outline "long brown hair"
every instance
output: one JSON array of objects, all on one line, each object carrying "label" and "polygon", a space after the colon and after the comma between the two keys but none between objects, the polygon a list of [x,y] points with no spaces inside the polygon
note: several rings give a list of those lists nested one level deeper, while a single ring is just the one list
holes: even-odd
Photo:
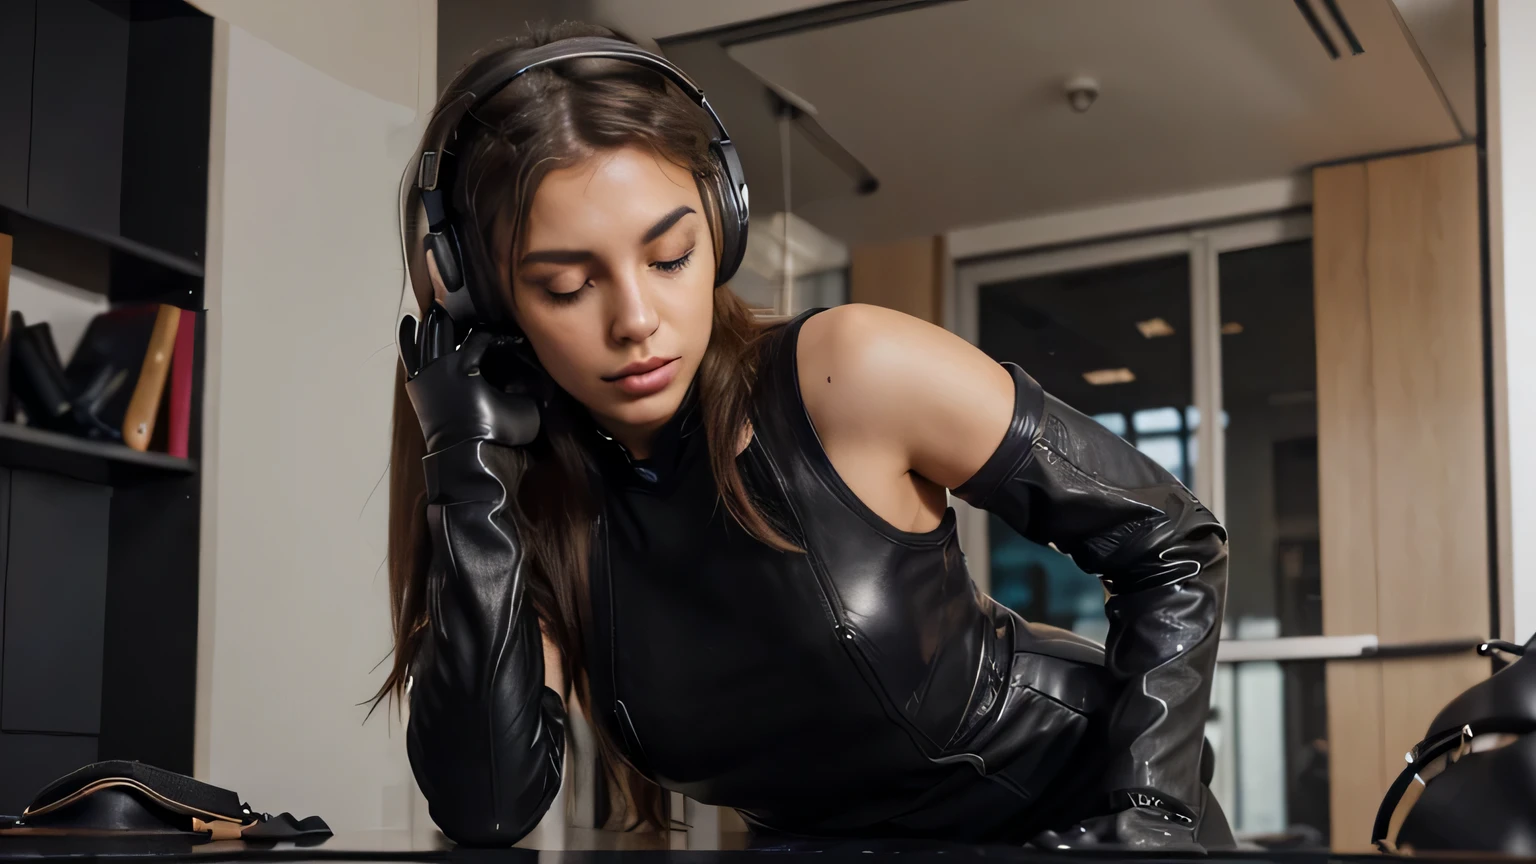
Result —
[{"label": "long brown hair", "polygon": [[[651,70],[617,61],[583,60],[532,70],[467,113],[467,84],[514,52],[575,36],[615,36],[610,30],[569,22],[500,43],[474,58],[445,90],[428,122],[423,142],[438,140],[445,123],[458,126],[453,148],[459,168],[452,203],[460,217],[459,235],[467,279],[500,280],[495,244],[515,242],[539,181],[553,168],[570,165],[601,150],[641,145],[694,173],[713,233],[717,265],[720,251],[718,184],[720,167],[710,155],[711,126],[699,108],[670,82]],[[584,653],[588,619],[588,543],[598,503],[590,492],[585,452],[576,437],[584,413],[558,390],[542,413],[540,437],[525,449],[527,468],[519,488],[515,519],[530,567],[527,596],[547,637],[560,649],[568,704],[573,693],[583,708],[592,705]],[[712,333],[695,382],[714,480],[724,505],[746,530],[775,549],[793,549],[753,502],[735,462],[758,365],[758,346],[772,325],[760,322],[739,298],[723,285],[714,291]],[[392,669],[375,699],[401,698],[412,661],[427,630],[426,583],[431,560],[422,459],[426,454],[423,436],[404,389],[403,371],[397,368],[390,467],[388,563],[394,643]],[[623,763],[601,724],[594,723],[602,775],[630,801],[629,826],[666,824],[662,791]],[[417,303],[425,309],[433,295],[419,243],[419,196],[402,183],[402,239]]]}]

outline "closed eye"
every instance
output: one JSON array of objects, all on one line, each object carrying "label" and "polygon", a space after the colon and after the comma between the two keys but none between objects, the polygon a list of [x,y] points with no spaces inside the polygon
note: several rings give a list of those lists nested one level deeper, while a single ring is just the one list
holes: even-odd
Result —
[{"label": "closed eye", "polygon": [[690,249],[688,252],[678,258],[666,261],[655,262],[652,266],[663,272],[670,273],[674,273],[679,272],[687,267],[691,261],[693,250]]}]

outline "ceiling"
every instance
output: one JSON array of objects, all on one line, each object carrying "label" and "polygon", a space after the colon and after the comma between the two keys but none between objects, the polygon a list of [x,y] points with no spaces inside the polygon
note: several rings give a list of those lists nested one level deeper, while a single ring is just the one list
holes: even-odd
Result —
[{"label": "ceiling", "polygon": [[[660,40],[667,55],[703,85],[739,147],[758,214],[784,210],[780,131],[765,81],[814,105],[814,120],[881,180],[878,193],[860,198],[852,181],[796,132],[791,134],[791,210],[820,229],[848,242],[873,242],[939,233],[963,227],[1290,176],[1320,162],[1465,140],[1476,127],[1472,0],[1338,0],[1365,53],[1331,61],[1292,0],[957,0],[728,46],[730,25],[836,7],[856,9],[906,6],[897,0],[730,0],[439,0],[439,81],[444,82],[471,53],[497,37],[523,30],[532,19],[582,18],[615,27],[644,42]],[[1100,82],[1101,96],[1085,115],[1072,112],[1061,89],[1069,78],[1086,75]]]},{"label": "ceiling", "polygon": [[[875,196],[830,195],[795,176],[796,212],[832,235],[857,243],[931,234],[969,225],[1280,177],[1324,161],[1457,141],[1465,136],[1448,99],[1421,61],[1412,32],[1391,0],[1339,0],[1365,52],[1331,61],[1292,0],[1155,0],[963,0],[730,47],[727,55],[758,76],[810,100],[823,127],[870,168],[882,183]],[[1073,113],[1063,94],[1064,81],[1083,74],[1099,80],[1102,94],[1086,114]],[[1426,36],[1460,23],[1442,2],[1409,2]],[[1457,59],[1454,33],[1429,45]],[[764,142],[737,135],[743,150]],[[1449,0],[1469,11],[1471,2]]]},{"label": "ceiling", "polygon": [[826,0],[438,0],[438,85],[443,87],[472,54],[500,38],[525,31],[529,22],[587,21],[609,27],[643,43],[708,30],[744,21],[795,12],[824,4]]}]

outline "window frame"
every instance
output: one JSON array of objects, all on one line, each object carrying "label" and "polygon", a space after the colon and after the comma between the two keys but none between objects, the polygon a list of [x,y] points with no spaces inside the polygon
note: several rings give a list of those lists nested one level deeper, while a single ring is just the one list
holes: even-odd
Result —
[{"label": "window frame", "polygon": [[[979,337],[979,291],[983,285],[1185,254],[1189,256],[1194,405],[1201,418],[1219,418],[1223,409],[1220,328],[1220,256],[1226,253],[1308,239],[1313,235],[1311,214],[1270,215],[1221,225],[1161,232],[1133,238],[1102,240],[958,263],[944,305],[945,327],[975,345]],[[1294,659],[1298,653],[1311,659],[1357,657],[1377,643],[1374,635],[1290,637],[1260,640],[1264,644],[1238,648],[1238,640],[1225,640],[1217,662],[1228,663]],[[1193,491],[1220,520],[1225,518],[1226,502],[1225,429],[1221,423],[1201,422],[1194,432],[1200,457]],[[989,546],[987,515],[950,496],[963,549],[986,550]],[[990,591],[990,560],[986,554],[972,554],[966,558],[972,577],[983,591]]]}]

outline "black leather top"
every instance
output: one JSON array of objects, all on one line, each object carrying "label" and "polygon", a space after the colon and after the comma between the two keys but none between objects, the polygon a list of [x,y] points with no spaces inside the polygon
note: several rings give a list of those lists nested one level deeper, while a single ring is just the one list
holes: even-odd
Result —
[{"label": "black leather top", "polygon": [[803,316],[784,327],[766,351],[752,411],[754,439],[737,460],[758,503],[807,554],[777,553],[748,535],[719,503],[691,398],[658,437],[652,460],[632,462],[615,442],[594,441],[606,493],[592,570],[595,635],[589,649],[595,715],[639,770],[699,801],[737,808],[758,827],[814,836],[941,836],[951,840],[1022,840],[1034,835],[1052,805],[1069,803],[1088,769],[1090,717],[1111,698],[1100,646],[1065,631],[1028,623],[975,590],[959,548],[953,510],[932,533],[908,534],[879,519],[843,484],[824,453],[800,397],[794,351]]}]

